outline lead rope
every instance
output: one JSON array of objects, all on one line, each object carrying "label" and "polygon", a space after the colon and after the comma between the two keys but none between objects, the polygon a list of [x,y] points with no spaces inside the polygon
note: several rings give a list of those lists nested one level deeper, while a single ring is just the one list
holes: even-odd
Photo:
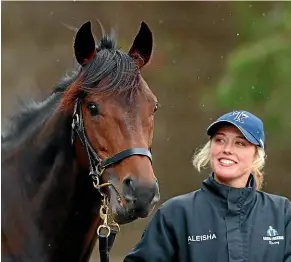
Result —
[{"label": "lead rope", "polygon": [[103,262],[109,262],[109,253],[113,245],[116,235],[120,230],[120,228],[118,224],[112,219],[111,218],[111,222],[108,222],[108,218],[110,218],[109,211],[109,204],[108,199],[104,193],[103,195],[103,199],[102,204],[100,208],[100,217],[103,221],[103,224],[99,225],[98,229],[97,230],[97,234],[99,238],[99,247],[100,261]]}]

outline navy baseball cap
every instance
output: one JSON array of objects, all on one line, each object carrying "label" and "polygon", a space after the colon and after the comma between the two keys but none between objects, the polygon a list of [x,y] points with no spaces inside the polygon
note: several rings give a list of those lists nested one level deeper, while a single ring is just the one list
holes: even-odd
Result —
[{"label": "navy baseball cap", "polygon": [[240,110],[238,111],[234,111],[225,114],[221,116],[207,128],[207,133],[209,136],[213,136],[219,127],[224,123],[229,123],[237,127],[248,141],[253,144],[264,148],[265,138],[263,123],[261,119],[249,112]]}]

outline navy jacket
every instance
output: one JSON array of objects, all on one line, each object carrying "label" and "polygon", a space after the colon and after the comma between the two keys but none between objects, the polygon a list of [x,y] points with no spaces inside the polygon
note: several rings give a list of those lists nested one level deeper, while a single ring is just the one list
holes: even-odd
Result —
[{"label": "navy jacket", "polygon": [[170,262],[175,261],[186,262],[291,262],[291,203],[287,198],[270,194],[256,190],[254,178],[250,175],[249,186],[241,189],[233,188],[217,183],[211,174],[202,184],[202,188],[196,191],[170,199],[158,209],[149,223],[140,241],[130,253],[125,257],[124,262]]}]

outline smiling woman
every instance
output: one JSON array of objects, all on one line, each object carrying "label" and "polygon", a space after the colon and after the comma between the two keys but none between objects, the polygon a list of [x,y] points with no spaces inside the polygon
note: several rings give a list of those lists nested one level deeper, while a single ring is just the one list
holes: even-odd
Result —
[{"label": "smiling woman", "polygon": [[265,139],[263,123],[258,117],[247,111],[234,111],[223,115],[210,125],[207,130],[210,140],[194,155],[193,164],[199,171],[210,163],[212,171],[208,178],[204,180],[200,189],[196,191],[170,199],[158,209],[145,231],[141,240],[129,254],[125,257],[124,262],[154,262],[183,261],[192,262],[201,261],[206,262],[219,261],[291,262],[291,201],[284,197],[270,194],[260,191],[263,179],[262,171],[265,161],[264,143]]},{"label": "smiling woman", "polygon": [[[210,163],[216,180],[223,184],[239,188],[246,186],[249,174],[253,174],[256,181],[256,188],[261,189],[263,182],[263,175],[261,171],[264,168],[265,160],[264,141],[265,139],[262,121],[254,115],[248,112],[248,114],[235,111],[233,112],[222,116],[208,128],[207,132],[211,138],[199,152],[195,156],[193,162],[194,165],[200,172],[202,167],[206,167],[210,161]],[[243,118],[249,118],[246,120]]]}]

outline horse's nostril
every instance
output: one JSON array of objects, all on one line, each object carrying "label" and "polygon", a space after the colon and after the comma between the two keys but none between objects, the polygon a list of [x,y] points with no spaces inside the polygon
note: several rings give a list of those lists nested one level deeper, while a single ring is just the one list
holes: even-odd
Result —
[{"label": "horse's nostril", "polygon": [[158,184],[156,183],[150,184],[152,183],[146,183],[145,181],[141,181],[137,179],[133,176],[128,176],[123,180],[122,184],[123,190],[123,195],[125,202],[131,206],[137,212],[141,212],[148,209],[149,205],[155,204],[159,199],[159,193]]},{"label": "horse's nostril", "polygon": [[123,179],[123,186],[124,196],[125,200],[131,202],[135,200],[134,194],[135,196],[135,189],[134,182],[130,177]]},{"label": "horse's nostril", "polygon": [[133,181],[131,178],[127,178],[125,179],[124,180],[124,184],[128,187],[132,188],[133,189],[134,188]]}]

